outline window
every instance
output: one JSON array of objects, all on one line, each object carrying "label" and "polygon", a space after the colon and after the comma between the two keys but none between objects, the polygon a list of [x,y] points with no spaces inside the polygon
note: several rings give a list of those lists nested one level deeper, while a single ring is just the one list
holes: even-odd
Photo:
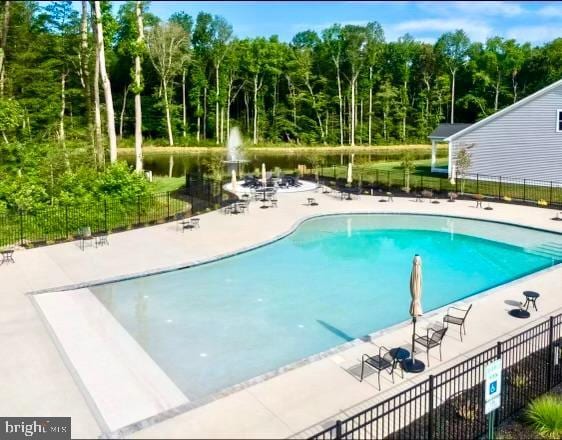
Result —
[{"label": "window", "polygon": [[558,132],[562,132],[562,109],[558,109],[557,112],[556,127],[556,131]]}]

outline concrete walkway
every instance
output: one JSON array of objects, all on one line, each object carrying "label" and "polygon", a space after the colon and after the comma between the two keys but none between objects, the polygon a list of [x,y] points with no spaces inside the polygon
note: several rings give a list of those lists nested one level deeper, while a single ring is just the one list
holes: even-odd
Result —
[{"label": "concrete walkway", "polygon": [[[72,416],[73,437],[94,437],[107,430],[104,420],[88,394],[80,391],[26,292],[99,281],[189,264],[233,252],[265,242],[290,230],[300,219],[316,214],[351,212],[384,212],[441,214],[501,221],[562,232],[562,223],[550,220],[557,214],[553,210],[492,203],[492,212],[475,208],[474,202],[460,201],[435,205],[428,202],[418,203],[406,198],[390,203],[379,203],[380,197],[363,196],[360,200],[342,201],[332,196],[318,193],[281,195],[278,209],[259,209],[259,202],[253,202],[248,215],[227,216],[215,211],[201,216],[201,229],[180,233],[172,223],[110,235],[110,247],[81,251],[76,243],[67,243],[15,253],[16,264],[0,266],[1,345],[0,384],[0,412],[5,415],[22,416]],[[374,336],[370,342],[358,342],[315,361],[173,417],[175,411],[120,429],[121,434],[137,438],[234,437],[248,438],[306,436],[320,429],[319,423],[326,423],[348,414],[422,378],[408,375],[393,388],[388,380],[383,381],[382,392],[376,388],[376,377],[372,376],[361,383],[348,370],[358,364],[362,353],[375,353],[379,344],[387,346],[408,345],[410,326],[405,323]],[[458,361],[472,350],[520,329],[522,323],[506,315],[513,301],[519,301],[523,290],[535,290],[541,293],[539,312],[533,313],[532,320],[551,314],[561,307],[562,266],[554,268],[495,289],[492,295],[482,294],[472,299],[474,306],[465,341],[461,343],[454,331],[447,335],[444,345],[444,362],[431,358],[432,368],[442,368],[447,361]],[[319,207],[304,206],[308,195],[317,198]],[[436,316],[424,316],[425,325]]]}]

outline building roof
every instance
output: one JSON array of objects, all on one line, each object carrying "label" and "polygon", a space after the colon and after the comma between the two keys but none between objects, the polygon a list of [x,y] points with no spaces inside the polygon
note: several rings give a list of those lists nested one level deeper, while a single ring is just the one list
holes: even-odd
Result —
[{"label": "building roof", "polygon": [[473,124],[463,123],[440,123],[437,127],[428,137],[431,139],[444,139],[450,136],[467,128]]},{"label": "building roof", "polygon": [[452,133],[444,140],[451,141],[476,129],[491,122],[497,118],[502,116],[534,100],[556,88],[562,85],[562,79],[559,80],[540,90],[509,106],[477,122],[462,130]]}]

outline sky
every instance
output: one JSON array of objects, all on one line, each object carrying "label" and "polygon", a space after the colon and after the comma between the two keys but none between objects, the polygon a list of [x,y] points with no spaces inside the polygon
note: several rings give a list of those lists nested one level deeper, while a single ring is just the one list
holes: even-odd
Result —
[{"label": "sky", "polygon": [[[297,32],[308,30],[320,31],[333,23],[363,25],[370,21],[378,21],[383,27],[386,39],[392,41],[407,33],[420,40],[432,43],[444,32],[462,28],[472,40],[484,42],[488,37],[497,35],[535,44],[540,44],[562,36],[562,2],[461,1],[457,2],[424,1],[238,1],[152,1],[150,11],[165,20],[174,12],[183,11],[195,17],[201,11],[222,16],[233,26],[234,33],[238,38],[278,35],[282,41],[290,41]],[[115,12],[120,2],[115,2]]]}]

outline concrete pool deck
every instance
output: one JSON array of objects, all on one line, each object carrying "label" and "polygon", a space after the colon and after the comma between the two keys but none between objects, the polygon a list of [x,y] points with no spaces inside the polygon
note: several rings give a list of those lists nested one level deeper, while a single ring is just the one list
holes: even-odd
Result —
[{"label": "concrete pool deck", "polygon": [[[407,325],[400,325],[379,333],[369,342],[358,342],[313,361],[172,417],[173,410],[162,416],[129,426],[131,418],[108,421],[92,401],[92,397],[78,386],[33,304],[25,293],[99,281],[189,264],[233,252],[265,242],[290,230],[300,219],[317,214],[363,212],[382,212],[437,214],[492,220],[562,232],[562,222],[552,221],[556,210],[492,203],[493,211],[477,209],[473,201],[434,204],[414,202],[414,198],[397,198],[391,203],[379,203],[380,197],[362,196],[360,200],[342,201],[334,196],[317,193],[296,193],[279,195],[279,208],[259,210],[260,202],[253,202],[247,215],[226,216],[216,211],[201,216],[201,228],[183,233],[172,223],[114,234],[109,237],[110,246],[81,251],[75,242],[16,252],[16,264],[0,266],[0,298],[2,330],[1,352],[4,361],[0,366],[2,399],[0,409],[1,414],[17,416],[72,416],[73,437],[90,437],[113,434],[139,438],[178,437],[273,437],[306,436],[320,429],[320,425],[352,413],[428,375],[408,376],[393,386],[383,374],[382,393],[377,390],[375,377],[371,376],[361,383],[346,370],[358,364],[362,353],[374,353],[379,345],[408,345],[411,328]],[[553,268],[494,289],[492,295],[480,295],[472,299],[474,307],[467,325],[468,335],[462,344],[454,331],[447,335],[443,348],[444,362],[431,356],[432,371],[442,368],[448,362],[458,362],[471,351],[514,332],[531,323],[518,321],[506,314],[514,301],[521,301],[523,289],[540,291],[539,312],[532,313],[531,322],[553,313],[562,307],[562,264]],[[320,206],[305,206],[307,197],[315,197]],[[425,315],[424,322],[433,321],[432,315]],[[98,385],[103,393],[104,384]]]}]

